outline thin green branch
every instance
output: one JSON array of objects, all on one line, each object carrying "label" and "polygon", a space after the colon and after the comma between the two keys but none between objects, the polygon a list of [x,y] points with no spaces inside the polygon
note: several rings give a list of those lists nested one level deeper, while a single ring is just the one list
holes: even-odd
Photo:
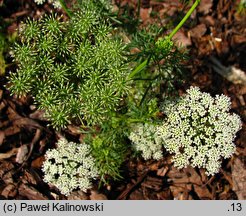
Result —
[{"label": "thin green branch", "polygon": [[193,12],[198,5],[199,5],[200,1],[201,0],[196,0],[190,9],[184,17],[180,22],[171,33],[168,37],[168,39],[172,39],[172,38],[183,25]]}]

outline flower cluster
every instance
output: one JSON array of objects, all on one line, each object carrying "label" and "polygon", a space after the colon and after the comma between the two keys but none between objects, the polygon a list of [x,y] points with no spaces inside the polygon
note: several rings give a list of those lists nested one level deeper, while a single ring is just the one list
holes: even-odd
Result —
[{"label": "flower cluster", "polygon": [[95,163],[94,159],[91,155],[91,151],[89,145],[85,144],[78,144],[71,142],[69,142],[63,138],[58,141],[57,145],[58,145],[57,149],[48,150],[45,156],[46,160],[43,165],[44,177],[44,181],[51,184],[55,186],[60,190],[62,194],[67,195],[73,190],[78,188],[85,191],[91,187],[91,183],[90,181],[98,176],[98,171],[94,163]]},{"label": "flower cluster", "polygon": [[119,103],[123,96],[128,90],[127,76],[129,71],[124,53],[125,47],[119,38],[114,37],[112,33],[113,29],[108,20],[99,13],[96,5],[93,6],[93,1],[84,1],[91,2],[89,6],[86,4],[74,13],[70,20],[62,22],[62,18],[54,15],[44,17],[37,21],[28,19],[21,27],[20,32],[20,41],[15,44],[12,55],[18,64],[17,72],[10,73],[10,87],[11,92],[19,96],[31,94],[39,108],[45,110],[46,115],[56,129],[63,128],[71,122],[92,124],[100,124],[107,119],[110,113],[116,110]]},{"label": "flower cluster", "polygon": [[[60,4],[59,0],[48,0],[48,2],[52,4],[54,7],[55,8],[61,8],[61,4]],[[46,0],[34,0],[35,3],[39,5],[43,4],[45,1]]]},{"label": "flower cluster", "polygon": [[183,168],[190,164],[192,167],[205,168],[206,170],[206,174],[211,175],[217,173],[221,165],[220,161],[223,158],[229,158],[234,153],[235,149],[234,140],[237,132],[241,127],[241,121],[238,115],[229,113],[230,105],[230,101],[228,97],[224,95],[218,95],[214,98],[207,93],[202,93],[198,87],[192,87],[186,92],[188,93],[178,101],[165,106],[164,111],[167,116],[167,120],[162,124],[164,125],[158,127],[157,132],[158,136],[163,140],[163,144],[167,151],[174,155],[173,160],[175,166],[179,168]]},{"label": "flower cluster", "polygon": [[148,123],[143,124],[139,123],[139,124],[134,125],[134,127],[131,131],[129,138],[133,144],[136,150],[141,152],[142,156],[145,160],[151,159],[152,158],[158,160],[162,158],[163,157],[162,152],[162,140],[157,136],[156,131],[156,126]]}]

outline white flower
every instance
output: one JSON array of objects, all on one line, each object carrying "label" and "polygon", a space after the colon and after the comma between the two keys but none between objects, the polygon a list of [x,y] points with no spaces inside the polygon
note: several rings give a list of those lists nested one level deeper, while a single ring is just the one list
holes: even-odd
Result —
[{"label": "white flower", "polygon": [[43,4],[45,1],[46,0],[34,0],[35,3],[39,5]]},{"label": "white flower", "polygon": [[161,140],[157,134],[156,135],[157,130],[156,126],[147,123],[143,124],[139,123],[140,124],[136,124],[132,130],[132,131],[129,136],[129,138],[132,142],[136,150],[141,152],[142,156],[145,160],[147,160],[152,158],[158,160],[162,158],[163,157],[162,150],[162,145]]},{"label": "white flower", "polygon": [[[55,8],[59,9],[63,7],[61,5],[59,1],[60,0],[48,0],[48,2],[54,6],[54,8]],[[39,5],[43,4],[45,1],[46,0],[34,0],[35,3]]]},{"label": "white flower", "polygon": [[187,94],[171,106],[169,105],[163,108],[164,111],[167,116],[167,120],[163,124],[156,129],[158,137],[162,139],[165,149],[174,155],[172,160],[177,168],[182,168],[190,165],[193,167],[205,168],[208,175],[212,175],[218,172],[221,165],[221,158],[229,158],[234,153],[235,149],[234,141],[237,131],[241,129],[242,124],[239,116],[235,114],[230,114],[229,111],[231,103],[229,98],[224,95],[218,95],[214,98],[207,93],[202,93],[198,87],[191,87],[187,92]]},{"label": "white flower", "polygon": [[53,4],[54,8],[55,8],[59,9],[63,7],[61,5],[59,1],[60,0],[48,0],[49,3]]},{"label": "white flower", "polygon": [[96,166],[95,168],[94,159],[90,154],[90,147],[85,144],[79,144],[68,141],[64,139],[60,139],[57,144],[58,145],[57,149],[48,150],[45,156],[46,160],[43,165],[42,169],[45,173],[44,177],[44,181],[52,184],[56,186],[60,190],[62,194],[67,195],[73,190],[78,188],[85,191],[92,186],[90,180],[98,176],[98,172]]}]

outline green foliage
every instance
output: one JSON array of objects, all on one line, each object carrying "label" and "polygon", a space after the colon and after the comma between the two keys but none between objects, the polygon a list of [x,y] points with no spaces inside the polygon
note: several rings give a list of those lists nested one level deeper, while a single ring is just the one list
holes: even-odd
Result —
[{"label": "green foliage", "polygon": [[241,0],[238,7],[238,12],[243,15],[245,15],[246,13],[246,1],[245,0]]},{"label": "green foliage", "polygon": [[93,4],[93,0],[83,4],[80,10],[76,11],[69,21],[62,21],[62,18],[55,15],[46,16],[38,21],[28,19],[22,26],[20,30],[20,42],[16,43],[13,49],[13,56],[18,65],[18,71],[10,73],[10,89],[12,93],[20,96],[31,94],[40,108],[45,110],[47,118],[51,121],[53,126],[58,129],[64,127],[76,119],[81,119],[89,125],[100,124],[106,120],[111,112],[116,110],[119,102],[128,89],[127,77],[129,69],[124,56],[124,46],[120,40],[115,38],[112,32],[112,28],[107,19],[104,19],[98,11],[98,6]]},{"label": "green foliage", "polygon": [[119,120],[112,119],[108,124],[104,124],[102,129],[98,133],[97,131],[96,136],[87,135],[87,142],[91,144],[92,154],[95,159],[95,163],[99,173],[100,181],[104,183],[108,181],[108,177],[112,177],[113,179],[117,179],[121,178],[120,171],[121,166],[125,159],[126,155],[129,150],[129,147],[126,142],[127,127],[123,121]]},{"label": "green foliage", "polygon": [[142,62],[129,76],[133,81],[131,91],[130,90],[128,101],[128,107],[134,108],[134,110],[138,110],[146,116],[153,117],[158,110],[157,105],[155,110],[150,114],[148,110],[148,104],[156,98],[158,104],[160,101],[177,94],[176,87],[182,83],[184,79],[182,67],[182,63],[186,58],[186,54],[175,46],[173,42],[167,37],[159,37],[162,35],[163,29],[156,25],[152,25],[140,31],[133,35],[132,42],[128,47],[130,50],[134,48],[139,50],[134,54],[129,57],[135,62]]},{"label": "green foliage", "polygon": [[0,31],[0,75],[4,74],[5,72],[5,70],[6,66],[4,57],[3,53],[5,49],[6,43],[5,36],[4,38],[3,33],[2,35]]}]

